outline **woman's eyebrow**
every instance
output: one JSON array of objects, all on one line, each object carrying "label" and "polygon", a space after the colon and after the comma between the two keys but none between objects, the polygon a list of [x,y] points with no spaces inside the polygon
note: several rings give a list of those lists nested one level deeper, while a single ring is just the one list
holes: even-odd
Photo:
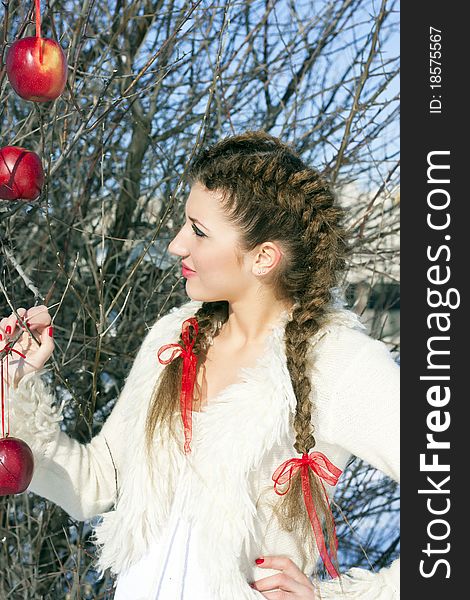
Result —
[{"label": "woman's eyebrow", "polygon": [[193,218],[192,217],[188,215],[188,218],[193,222],[197,223],[202,226],[202,227],[208,231],[211,231],[208,228],[197,219]]}]

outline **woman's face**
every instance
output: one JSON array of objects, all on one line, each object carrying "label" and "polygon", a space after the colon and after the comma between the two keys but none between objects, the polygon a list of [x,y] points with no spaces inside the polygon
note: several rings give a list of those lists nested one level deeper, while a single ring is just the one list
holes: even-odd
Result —
[{"label": "woman's face", "polygon": [[[191,189],[185,208],[186,221],[168,247],[169,252],[182,258],[183,269],[182,273],[186,278],[186,291],[191,300],[199,300],[207,302],[225,300],[232,302],[241,298],[248,287],[257,282],[253,274],[253,256],[246,254],[237,260],[237,247],[240,237],[238,230],[226,219],[219,201],[221,193],[209,191],[197,182]],[[185,271],[184,266],[194,271],[190,272]]]}]

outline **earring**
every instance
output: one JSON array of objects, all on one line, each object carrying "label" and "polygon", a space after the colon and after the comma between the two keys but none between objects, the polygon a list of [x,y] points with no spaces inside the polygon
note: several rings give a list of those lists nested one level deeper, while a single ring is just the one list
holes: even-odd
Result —
[{"label": "earring", "polygon": [[265,268],[261,269],[259,267],[258,272],[258,274],[266,274],[266,270]]}]

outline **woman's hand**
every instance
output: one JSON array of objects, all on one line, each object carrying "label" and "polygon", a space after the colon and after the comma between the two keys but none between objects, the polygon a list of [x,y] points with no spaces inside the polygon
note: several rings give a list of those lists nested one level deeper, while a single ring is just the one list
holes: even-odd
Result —
[{"label": "woman's hand", "polygon": [[[3,360],[4,368],[3,370],[5,381],[7,377],[6,368],[6,360],[4,349],[7,345],[27,357],[23,359],[19,354],[9,351],[8,356],[8,385],[16,388],[21,378],[27,374],[41,369],[52,354],[54,349],[53,332],[51,325],[51,317],[46,306],[41,305],[29,309],[19,308],[17,312],[22,321],[18,323],[15,313],[0,320],[0,356]],[[18,340],[14,341],[19,334]]]},{"label": "woman's hand", "polygon": [[249,585],[261,593],[266,598],[270,600],[314,600],[316,598],[313,585],[308,578],[297,566],[291,559],[280,556],[266,556],[261,559],[257,559],[257,563],[260,568],[267,568],[281,571],[282,572],[256,581]]}]

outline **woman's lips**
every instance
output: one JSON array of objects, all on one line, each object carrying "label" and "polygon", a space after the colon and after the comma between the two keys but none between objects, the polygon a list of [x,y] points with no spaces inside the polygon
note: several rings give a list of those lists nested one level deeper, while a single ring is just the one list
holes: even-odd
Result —
[{"label": "woman's lips", "polygon": [[185,277],[190,277],[197,274],[196,273],[196,272],[189,269],[183,265],[182,266],[182,275]]}]

